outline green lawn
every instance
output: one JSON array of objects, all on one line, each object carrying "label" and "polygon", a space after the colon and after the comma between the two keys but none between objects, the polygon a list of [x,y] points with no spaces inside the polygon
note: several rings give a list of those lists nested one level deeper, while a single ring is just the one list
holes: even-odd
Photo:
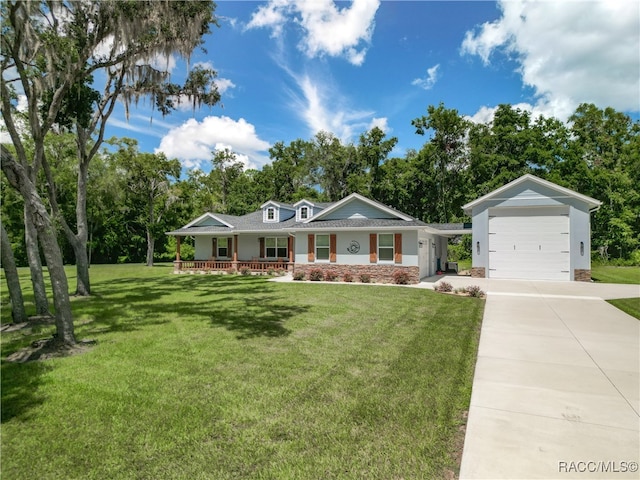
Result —
[{"label": "green lawn", "polygon": [[640,320],[640,298],[626,298],[622,299],[607,300],[608,302],[615,306],[619,309],[636,318]]},{"label": "green lawn", "polygon": [[592,265],[592,279],[597,282],[607,283],[630,284],[640,284],[640,267],[624,267],[604,265]]},{"label": "green lawn", "polygon": [[[449,470],[457,471],[466,411],[468,407],[484,300],[437,294],[428,290],[398,287],[267,282],[264,277],[172,275],[170,267],[92,266],[93,298],[73,300],[77,337],[97,340],[97,345],[82,355],[25,364],[8,363],[4,360],[12,351],[48,334],[51,327],[2,334],[2,472],[4,478],[81,479],[179,478],[190,479],[444,478]],[[4,278],[2,322],[9,321]]]}]

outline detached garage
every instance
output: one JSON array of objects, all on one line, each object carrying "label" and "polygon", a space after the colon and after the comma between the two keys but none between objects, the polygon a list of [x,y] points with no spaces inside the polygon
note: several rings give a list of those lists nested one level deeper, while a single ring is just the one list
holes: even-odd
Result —
[{"label": "detached garage", "polygon": [[531,175],[524,175],[516,180],[464,206],[464,212],[472,216],[473,257],[472,266],[472,276],[503,279],[522,279],[568,281],[572,280],[589,281],[591,277],[590,256],[590,213],[598,209],[602,202]]}]

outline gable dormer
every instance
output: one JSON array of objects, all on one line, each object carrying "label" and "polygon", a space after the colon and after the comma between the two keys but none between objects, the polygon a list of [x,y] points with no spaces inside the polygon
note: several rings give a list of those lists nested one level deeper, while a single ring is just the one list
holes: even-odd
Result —
[{"label": "gable dormer", "polygon": [[314,210],[315,204],[305,199],[299,201],[293,205],[296,210],[296,222],[303,222],[311,218],[314,214]]},{"label": "gable dormer", "polygon": [[290,205],[281,204],[281,203],[273,201],[269,201],[264,204],[261,207],[263,214],[263,223],[276,223],[287,220],[294,215],[294,208]]}]

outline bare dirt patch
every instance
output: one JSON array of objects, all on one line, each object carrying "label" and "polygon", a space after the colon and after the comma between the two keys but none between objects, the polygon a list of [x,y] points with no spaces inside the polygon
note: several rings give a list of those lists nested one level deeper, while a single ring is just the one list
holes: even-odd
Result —
[{"label": "bare dirt patch", "polygon": [[58,358],[71,356],[87,352],[97,342],[93,340],[79,340],[76,345],[67,345],[58,343],[55,338],[51,337],[32,342],[29,346],[21,349],[8,356],[5,361],[17,363],[22,363],[41,360],[47,360],[53,358]]}]

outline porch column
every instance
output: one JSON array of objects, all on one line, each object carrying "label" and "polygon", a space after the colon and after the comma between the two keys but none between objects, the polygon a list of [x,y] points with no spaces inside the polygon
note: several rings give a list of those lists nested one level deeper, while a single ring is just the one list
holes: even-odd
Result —
[{"label": "porch column", "polygon": [[180,256],[181,252],[181,237],[179,236],[176,237],[177,242],[176,247],[176,261],[180,261],[181,260]]},{"label": "porch column", "polygon": [[238,260],[238,234],[234,235],[233,246],[233,262],[237,262]]},{"label": "porch column", "polygon": [[288,239],[288,246],[289,258],[289,262],[292,263],[294,262],[294,240],[292,236],[289,236]]}]

